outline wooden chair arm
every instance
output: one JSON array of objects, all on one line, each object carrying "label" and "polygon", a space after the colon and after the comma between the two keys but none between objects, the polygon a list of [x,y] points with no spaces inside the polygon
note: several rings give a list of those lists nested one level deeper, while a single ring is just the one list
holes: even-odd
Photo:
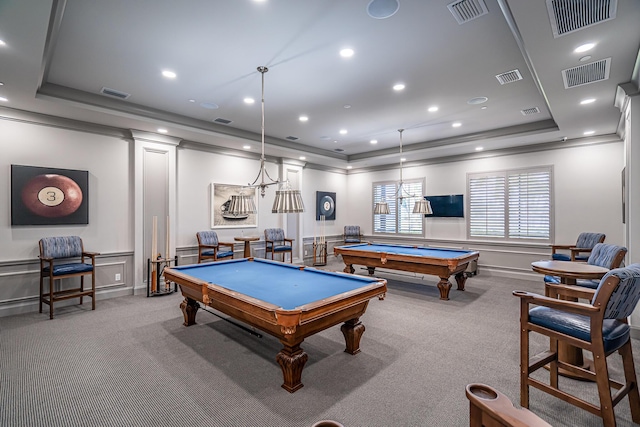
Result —
[{"label": "wooden chair arm", "polygon": [[553,251],[555,251],[557,249],[570,249],[575,246],[573,245],[551,245],[552,252]]},{"label": "wooden chair arm", "polygon": [[285,238],[284,241],[287,242],[293,243],[293,241],[294,239]]},{"label": "wooden chair arm", "polygon": [[545,283],[545,293],[550,297],[554,297],[561,296],[573,298],[582,298],[591,301],[594,295],[596,290],[576,285],[557,284],[551,283]]},{"label": "wooden chair arm", "polygon": [[575,257],[577,256],[581,253],[590,253],[592,252],[592,248],[582,248],[572,247],[570,248],[571,254],[571,260],[574,261],[575,261]]},{"label": "wooden chair arm", "polygon": [[562,300],[524,291],[515,290],[511,293],[530,304],[552,308],[572,313],[585,315],[590,317],[595,313],[599,312],[602,309],[589,304],[571,301]]},{"label": "wooden chair arm", "polygon": [[215,249],[219,246],[216,245],[213,245],[199,244],[199,248]]},{"label": "wooden chair arm", "polygon": [[53,258],[49,257],[47,257],[39,256],[39,257],[42,261],[49,262],[53,262]]},{"label": "wooden chair arm", "polygon": [[233,248],[235,247],[235,245],[234,243],[226,242],[219,242],[219,246],[221,246]]},{"label": "wooden chair arm", "polygon": [[82,254],[83,256],[87,256],[93,258],[99,255],[100,255],[100,253],[94,252],[83,252]]}]

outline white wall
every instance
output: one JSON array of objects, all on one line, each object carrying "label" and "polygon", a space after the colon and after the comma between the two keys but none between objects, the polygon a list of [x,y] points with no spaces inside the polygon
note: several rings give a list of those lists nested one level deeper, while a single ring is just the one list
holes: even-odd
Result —
[{"label": "white wall", "polygon": [[320,236],[321,231],[320,226],[320,221],[316,221],[316,191],[336,192],[335,220],[331,221],[325,221],[324,228],[324,236],[337,235],[342,235],[345,225],[349,225],[350,211],[350,201],[351,195],[347,190],[347,174],[327,172],[311,169],[304,169],[304,181],[305,185],[301,193],[305,206],[305,211],[302,215],[304,224],[303,237],[307,237]]},{"label": "white wall", "polygon": [[[133,241],[130,156],[130,141],[119,138],[32,124],[0,118],[0,171],[0,205],[0,261],[21,260],[38,258],[38,240],[45,236],[78,235],[83,238],[85,249],[103,253],[129,251],[133,250]],[[11,226],[11,164],[81,170],[89,171],[89,225],[27,226]]]},{"label": "white wall", "polygon": [[[605,232],[607,243],[623,245],[623,229],[621,219],[621,171],[623,167],[623,142],[613,143],[480,159],[407,168],[403,169],[403,179],[426,178],[425,195],[466,194],[466,179],[467,173],[552,165],[554,177],[555,227],[555,241],[559,243],[573,243],[581,231]],[[356,173],[348,176],[348,213],[347,222],[361,225],[367,234],[372,234],[372,182],[399,179],[399,169],[372,173]],[[428,218],[425,223],[425,238],[466,240],[466,219],[448,218]]]}]

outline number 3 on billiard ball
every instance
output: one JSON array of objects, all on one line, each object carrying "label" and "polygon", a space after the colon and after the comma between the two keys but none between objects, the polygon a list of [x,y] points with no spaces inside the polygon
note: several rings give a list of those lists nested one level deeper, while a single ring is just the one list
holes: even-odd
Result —
[{"label": "number 3 on billiard ball", "polygon": [[53,218],[67,216],[75,212],[81,205],[83,198],[82,190],[75,181],[65,176],[56,174],[42,174],[32,178],[26,183],[21,192],[22,200],[26,207],[35,214],[44,217]]}]

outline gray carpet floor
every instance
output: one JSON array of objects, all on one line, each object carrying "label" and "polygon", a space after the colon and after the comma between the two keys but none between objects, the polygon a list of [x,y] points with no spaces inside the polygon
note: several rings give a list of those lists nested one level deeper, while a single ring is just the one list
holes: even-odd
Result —
[{"label": "gray carpet floor", "polygon": [[[542,281],[526,281],[478,276],[468,278],[465,292],[451,289],[451,301],[439,301],[435,277],[380,272],[376,275],[388,279],[388,294],[385,300],[372,299],[362,321],[366,328],[361,343],[361,353],[353,356],[344,352],[344,341],[338,325],[306,339],[302,346],[310,357],[303,372],[304,387],[292,395],[281,388],[282,374],[275,357],[282,345],[272,336],[256,337],[208,313],[199,310],[194,327],[183,327],[179,293],[158,297],[131,296],[98,301],[95,312],[89,303],[56,308],[56,319],[37,313],[0,318],[0,426],[309,426],[322,419],[339,420],[345,427],[386,426],[469,426],[465,385],[478,382],[494,386],[517,404],[519,397],[518,355],[519,349],[519,300],[510,293],[515,289],[543,292]],[[602,426],[600,419],[532,388],[530,409],[554,426]],[[597,398],[595,385],[562,378],[561,384],[595,402]],[[632,426],[627,398],[615,408],[619,426]],[[622,376],[618,354],[610,356],[613,375]],[[341,260],[330,257],[329,270],[342,270]],[[543,339],[533,339],[532,350],[543,350],[547,344]],[[640,349],[635,339],[633,345],[637,365]],[[360,268],[356,273],[365,275],[367,271]]]}]

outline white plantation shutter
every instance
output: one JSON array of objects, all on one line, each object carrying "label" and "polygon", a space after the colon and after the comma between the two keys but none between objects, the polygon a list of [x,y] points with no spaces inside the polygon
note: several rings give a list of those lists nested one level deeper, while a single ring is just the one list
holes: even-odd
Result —
[{"label": "white plantation shutter", "polygon": [[505,179],[504,175],[469,177],[469,233],[471,237],[505,237]]},{"label": "white plantation shutter", "polygon": [[552,171],[550,166],[532,169],[520,170],[512,170],[468,175],[469,210],[468,237],[494,238],[508,240],[529,239],[551,241],[552,224],[551,205]]},{"label": "white plantation shutter", "polygon": [[402,200],[399,199],[398,188],[399,183],[395,182],[374,183],[373,190],[373,194],[374,204],[383,200],[388,203],[390,214],[386,215],[373,215],[374,233],[423,235],[423,215],[412,213],[415,202],[422,198],[423,190],[423,180],[416,181],[406,181],[403,183]]},{"label": "white plantation shutter", "polygon": [[550,239],[550,209],[551,205],[550,196],[550,171],[534,171],[509,174],[508,180],[509,192],[508,198],[509,202],[509,238],[531,238]]}]

